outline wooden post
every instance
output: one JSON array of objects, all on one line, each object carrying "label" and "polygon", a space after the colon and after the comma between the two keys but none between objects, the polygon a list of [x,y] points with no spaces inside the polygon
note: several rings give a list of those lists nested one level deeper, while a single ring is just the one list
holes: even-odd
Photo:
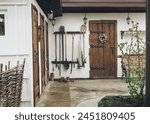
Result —
[{"label": "wooden post", "polygon": [[150,107],[150,66],[149,61],[150,63],[150,1],[148,0],[146,2],[146,103],[147,107]]}]

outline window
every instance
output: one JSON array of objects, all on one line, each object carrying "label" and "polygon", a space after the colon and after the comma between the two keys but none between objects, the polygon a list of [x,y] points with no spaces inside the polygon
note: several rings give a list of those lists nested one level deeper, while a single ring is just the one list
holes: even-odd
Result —
[{"label": "window", "polygon": [[5,18],[4,14],[0,14],[0,36],[5,35]]}]

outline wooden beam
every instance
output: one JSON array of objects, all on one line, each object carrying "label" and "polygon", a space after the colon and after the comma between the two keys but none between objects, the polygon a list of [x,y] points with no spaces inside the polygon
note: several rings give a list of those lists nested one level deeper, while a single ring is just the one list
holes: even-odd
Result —
[{"label": "wooden beam", "polygon": [[86,13],[84,12],[89,13],[128,13],[126,12],[135,13],[145,13],[146,11],[146,7],[63,7],[63,13]]},{"label": "wooden beam", "polygon": [[63,7],[145,7],[145,4],[141,3],[63,3]]},{"label": "wooden beam", "polygon": [[150,107],[150,63],[149,65],[150,59],[150,1],[148,0],[147,1],[146,10],[147,8],[146,17],[146,35],[147,33],[146,38],[146,101],[147,107]]},{"label": "wooden beam", "polygon": [[146,0],[62,0],[63,6],[64,7],[145,7],[146,5]]},{"label": "wooden beam", "polygon": [[82,2],[80,3],[84,2],[87,3],[88,2],[93,3],[97,3],[102,2],[100,3],[105,2],[113,2],[111,1],[116,2],[122,2],[120,3],[124,2],[122,3],[126,2],[130,3],[128,2],[134,2],[138,3],[136,2],[142,3],[147,1],[145,0],[62,0],[63,4],[65,2],[71,2],[69,3],[74,2]]}]

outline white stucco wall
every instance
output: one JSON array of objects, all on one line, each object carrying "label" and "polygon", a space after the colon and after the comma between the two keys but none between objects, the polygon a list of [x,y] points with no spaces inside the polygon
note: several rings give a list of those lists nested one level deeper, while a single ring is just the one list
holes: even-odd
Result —
[{"label": "white stucco wall", "polygon": [[[93,20],[117,20],[117,40],[118,44],[124,40],[127,40],[125,37],[122,41],[120,33],[121,30],[128,30],[131,26],[132,25],[127,25],[126,21],[127,15],[127,13],[87,13],[86,16],[87,14],[88,21]],[[65,26],[65,30],[68,31],[80,31],[80,27],[83,23],[83,21],[84,13],[67,13],[60,17],[56,18],[56,24],[54,28],[54,31],[58,31],[60,26],[62,25]],[[86,44],[86,52],[87,62],[85,68],[79,69],[76,68],[78,67],[73,68],[73,72],[74,73],[70,74],[70,69],[67,71],[63,70],[63,67],[62,70],[62,75],[60,76],[68,76],[72,78],[89,78],[89,29],[89,24],[87,24],[87,30],[85,38]],[[139,29],[141,30],[145,30],[146,23],[145,22],[145,13],[130,13],[130,19],[131,17],[132,21],[139,22]],[[53,29],[51,26],[50,30],[52,37],[51,35],[50,46],[50,61],[54,60],[55,58],[55,52],[54,45],[55,47],[54,35],[52,35],[53,31]],[[68,57],[71,61],[71,48],[72,36],[70,35],[67,36],[68,50]],[[122,73],[120,59],[118,58],[117,76],[120,77],[121,77]],[[77,43],[79,40],[79,35],[75,35],[75,56],[78,54]],[[59,76],[59,70],[54,68],[55,76],[57,79]],[[50,71],[52,72],[54,66],[50,63]],[[120,55],[120,52],[118,48],[118,55]]]},{"label": "white stucco wall", "polygon": [[31,71],[30,71],[32,66],[30,66],[31,57],[30,54],[31,49],[31,45],[30,40],[31,42],[31,37],[30,20],[31,20],[30,16],[28,16],[30,13],[30,8],[28,0],[24,1],[13,1],[9,0],[5,1],[6,0],[1,0],[0,3],[0,13],[3,12],[5,12],[5,34],[4,36],[0,36],[0,63],[2,63],[7,66],[7,62],[10,61],[11,61],[11,67],[15,66],[18,59],[21,63],[23,60],[23,58],[26,58],[25,69],[24,73],[23,86],[22,100],[24,104],[24,106],[29,106],[32,104],[31,100],[32,96],[31,92],[30,87],[32,87],[31,80],[32,82],[31,75]]},{"label": "white stucco wall", "polygon": [[[43,12],[39,6],[35,1],[36,0],[0,0],[0,14],[5,14],[5,34],[4,36],[0,36],[0,63],[2,63],[7,66],[8,61],[11,61],[11,67],[15,66],[18,59],[21,63],[23,60],[23,58],[26,58],[25,69],[24,74],[23,85],[22,102],[22,106],[33,106],[33,73],[32,46],[32,21],[31,4],[33,4],[37,9],[39,14],[41,13],[44,17],[45,20],[48,21],[46,16]],[[40,67],[40,62],[39,65]]]},{"label": "white stucco wall", "polygon": [[[5,25],[6,27],[5,36],[0,36],[0,63],[6,64],[9,60],[10,61],[12,66],[16,65],[17,60],[23,61],[23,58],[26,58],[25,73],[24,71],[23,89],[22,99],[23,103],[22,106],[33,106],[33,69],[32,46],[32,34],[31,7],[31,3],[35,5],[38,11],[38,13],[40,13],[45,16],[44,17],[47,22],[47,18],[41,9],[35,1],[36,0],[0,0],[0,13],[6,14],[5,15]],[[117,32],[118,30],[117,37],[117,41],[118,43],[122,41],[121,38],[120,31],[123,30],[128,30],[129,26],[126,24],[126,20],[127,14],[119,13],[87,13],[88,22],[90,20],[117,20]],[[62,17],[57,17],[56,20],[56,24],[54,28],[54,31],[58,31],[60,26],[61,25],[65,26],[65,30],[68,31],[79,31],[80,27],[83,23],[82,18],[83,20],[84,14],[84,13],[79,14],[75,13],[73,14],[65,14],[64,13]],[[66,71],[62,69],[62,76],[68,76],[72,78],[89,78],[89,38],[88,23],[87,25],[87,31],[85,36],[86,46],[86,54],[87,62],[85,68],[77,69],[77,67],[73,68],[73,72],[74,73],[70,74],[70,69]],[[54,66],[51,63],[55,58],[54,48],[55,44],[53,32],[53,28],[51,25],[49,28],[49,36],[50,40],[49,44],[50,52],[49,50],[50,60],[50,72],[52,72]],[[130,13],[130,16],[133,21],[141,23],[139,24],[141,30],[145,30],[145,14],[143,13]],[[68,57],[70,61],[71,59],[71,50],[72,36],[68,34],[67,38],[68,48]],[[75,58],[76,59],[78,52],[78,47],[79,35],[75,35],[75,46],[76,46],[74,59]],[[121,72],[120,59],[118,59],[118,77],[122,76],[121,75]],[[59,78],[59,74],[58,69],[54,69],[56,79],[58,76]],[[118,56],[120,53],[118,49],[118,51]],[[123,40],[127,40],[125,37]],[[40,62],[39,64],[39,69],[40,67]]]}]

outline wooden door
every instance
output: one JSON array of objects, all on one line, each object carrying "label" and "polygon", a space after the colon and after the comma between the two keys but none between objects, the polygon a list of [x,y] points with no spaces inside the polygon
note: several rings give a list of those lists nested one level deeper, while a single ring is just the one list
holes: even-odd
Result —
[{"label": "wooden door", "polygon": [[40,41],[41,55],[41,75],[42,89],[43,90],[46,84],[45,81],[45,49],[44,36],[44,18],[40,13]]},{"label": "wooden door", "polygon": [[[110,21],[106,20],[102,20],[100,21],[90,21],[89,26],[90,33],[89,38],[89,43],[90,47],[89,51],[90,59],[90,78],[116,78],[117,76],[117,40],[116,42],[117,36],[116,37],[117,28],[116,30],[117,25],[117,21],[111,20]],[[104,40],[100,39],[103,37]]]},{"label": "wooden door", "polygon": [[39,59],[38,46],[38,13],[36,7],[32,5],[32,43],[33,47],[32,45],[33,49],[33,83],[34,99],[34,104],[35,106],[38,101],[40,96],[39,83],[39,65],[38,67],[39,63],[39,61],[38,57]]},{"label": "wooden door", "polygon": [[49,79],[49,49],[48,36],[48,23],[46,21],[46,70],[47,78],[47,82]]}]

